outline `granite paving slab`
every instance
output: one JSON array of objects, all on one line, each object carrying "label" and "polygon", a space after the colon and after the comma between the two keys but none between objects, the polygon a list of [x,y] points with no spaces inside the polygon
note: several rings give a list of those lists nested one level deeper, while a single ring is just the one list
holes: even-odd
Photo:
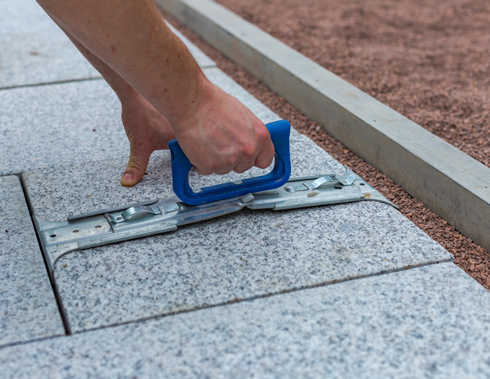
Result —
[{"label": "granite paving slab", "polygon": [[0,346],[19,343],[64,334],[64,329],[40,249],[31,220],[19,180],[17,176],[0,177]]},{"label": "granite paving slab", "polygon": [[35,0],[1,0],[0,25],[0,35],[27,34],[35,34],[45,32],[58,32],[59,30],[55,23],[51,20],[37,3]]},{"label": "granite paving slab", "polygon": [[2,148],[0,152],[0,174],[17,173],[31,169],[43,167],[53,167],[66,163],[79,163],[89,161],[128,156],[129,147],[120,118],[120,104],[116,96],[107,84],[102,79],[96,80],[32,87],[19,88],[0,91],[0,102],[2,106],[0,110],[0,144]]},{"label": "granite paving slab", "polygon": [[[125,161],[129,155],[129,147],[120,118],[121,107],[117,97],[106,83],[102,79],[96,80],[11,89],[0,91],[0,147],[0,175],[4,175],[38,169],[63,165],[118,158]],[[277,116],[217,68],[208,68],[203,70],[211,80],[242,101],[265,122],[277,120]]]},{"label": "granite paving slab", "polygon": [[21,86],[43,84],[73,80],[99,78],[100,74],[86,61],[65,35],[53,34],[43,32],[35,34],[11,35],[0,35],[0,70],[0,89],[6,89]]},{"label": "granite paving slab", "polygon": [[[362,203],[279,212],[267,211],[247,211],[181,228],[176,232],[68,254],[57,261],[54,274],[72,331],[80,331],[261,296],[386,272],[453,259],[449,254],[391,206],[382,203],[366,202]],[[35,214],[44,220],[61,221],[69,214],[77,214],[155,199],[173,196],[171,185],[170,160],[168,152],[160,152],[154,158],[142,183],[132,189],[119,186],[119,175],[124,166],[124,162],[108,161],[24,173],[27,192]],[[293,175],[343,172],[343,168],[308,138],[292,132],[292,159]],[[206,179],[213,182],[217,177]]]},{"label": "granite paving slab", "polygon": [[452,263],[433,265],[250,301],[88,332],[75,335],[0,349],[0,364],[6,377],[25,377],[40,376],[92,378],[97,377],[202,377],[316,378],[320,377],[339,378],[485,378],[490,376],[490,354],[488,347],[490,332],[490,293]]},{"label": "granite paving slab", "polygon": [[[69,377],[126,376],[237,376],[316,377],[324,375],[343,377],[408,376],[489,375],[488,330],[490,319],[486,314],[490,299],[486,291],[450,262],[453,257],[389,205],[371,202],[279,212],[247,211],[179,229],[168,234],[67,254],[56,263],[54,275],[68,323],[77,334],[63,337],[64,331],[17,176],[0,177],[0,271],[0,364],[2,375],[14,377],[55,376]],[[0,103],[0,146],[0,175],[23,172],[27,190],[36,215],[47,220],[61,220],[73,214],[172,195],[168,152],[155,152],[143,182],[135,188],[123,188],[118,184],[128,156],[128,146],[119,117],[120,107],[116,97],[34,1],[0,0]],[[342,172],[342,166],[307,138],[292,131],[293,176]],[[220,71],[211,60],[191,44],[190,49],[211,80],[249,106],[266,123],[278,117]],[[207,185],[224,180],[215,176],[203,179],[192,173],[192,180]],[[82,79],[92,80],[26,88],[13,87]],[[254,169],[246,176],[263,173]]]},{"label": "granite paving slab", "polygon": [[[172,188],[172,177],[169,151],[158,151],[153,154],[143,180],[136,186],[128,188],[120,185],[120,176],[126,166],[126,161],[118,159],[84,163],[28,172],[23,174],[32,207],[36,215],[46,221],[63,221],[69,216],[104,210],[126,204],[130,204],[170,197],[174,195]],[[292,176],[314,175],[327,172],[334,173],[342,172],[344,168],[309,139],[293,130],[291,138],[291,155],[294,162],[292,169]],[[255,168],[243,174],[213,175],[206,177],[191,172],[190,181],[198,184],[202,187],[252,176],[262,175],[268,171]],[[304,155],[304,148],[309,151],[315,159]]]},{"label": "granite paving slab", "polygon": [[5,0],[1,2],[0,23],[0,68],[0,89],[12,87],[100,77],[99,73],[88,63],[64,34],[34,0],[9,1]]},{"label": "granite paving slab", "polygon": [[[23,0],[17,1],[3,0],[1,4],[0,19],[0,64],[0,89],[2,88],[95,78],[99,78],[100,74],[87,62],[65,35],[34,0]],[[174,27],[170,28],[185,42],[201,67],[214,67],[215,63],[179,32]]]}]

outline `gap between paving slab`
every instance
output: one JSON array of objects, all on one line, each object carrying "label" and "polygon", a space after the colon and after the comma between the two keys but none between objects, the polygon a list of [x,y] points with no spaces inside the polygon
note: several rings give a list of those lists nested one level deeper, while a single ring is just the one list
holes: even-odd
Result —
[{"label": "gap between paving slab", "polygon": [[292,378],[303,377],[362,378],[385,377],[475,378],[490,376],[490,355],[488,349],[490,294],[453,264],[443,263],[382,276],[373,277],[244,302],[78,334],[65,338],[58,338],[0,349],[0,366],[7,377],[55,376],[60,373],[68,377],[246,377],[250,376]]},{"label": "gap between paving slab", "polygon": [[[102,78],[68,83],[0,90],[0,121],[0,163],[0,175],[5,175],[70,164],[92,161],[101,161],[119,158],[126,163],[129,150],[129,146],[120,117],[121,107],[116,95]],[[218,80],[222,86],[234,96],[242,99],[248,107],[254,109],[257,116],[265,122],[279,120],[278,116],[269,111],[267,107],[251,96],[243,96],[247,92],[238,86],[234,88],[234,82],[218,69],[213,67],[203,68],[204,73],[213,80]],[[122,174],[124,168],[118,173]]]},{"label": "gap between paving slab", "polygon": [[[0,66],[0,90],[31,86],[61,83],[98,78],[102,77],[79,52],[67,37],[34,0],[2,0],[0,16]],[[173,32],[177,34],[188,47],[201,67],[214,67],[215,63],[192,44],[174,28],[170,26]]]},{"label": "gap between paving slab", "polygon": [[16,344],[65,334],[62,321],[45,266],[21,186],[17,176],[0,176],[0,324],[0,346]]},{"label": "gap between paving slab", "polygon": [[[451,259],[450,255],[393,209],[376,203],[338,206],[334,209],[316,209],[278,214],[268,212],[260,215],[250,212],[189,227],[170,236],[159,236],[67,255],[59,262],[56,278],[62,301],[75,332],[200,307],[318,284],[336,281]],[[93,115],[85,115],[87,103],[78,100],[80,90],[94,102],[90,109],[98,119],[97,133],[113,119],[113,113],[118,107],[108,110],[107,105],[116,101],[113,94],[101,95],[101,87],[110,92],[103,82],[95,81],[43,87],[43,91],[58,96],[68,90],[75,97],[58,111],[63,122],[70,124],[77,121],[87,134],[80,142],[85,142],[85,151],[93,161],[95,151],[106,160],[79,164],[70,168],[62,167],[24,175],[28,194],[31,198],[34,211],[53,217],[60,212],[83,213],[83,206],[93,210],[94,201],[114,201],[119,192],[129,195],[139,192],[146,196],[152,191],[157,193],[152,198],[171,196],[170,181],[162,177],[162,172],[170,174],[168,153],[160,152],[165,170],[155,171],[161,184],[146,187],[142,184],[132,189],[122,189],[117,178],[110,180],[109,175],[118,175],[122,169],[111,170],[109,156],[116,158],[123,147],[117,137],[122,132],[107,127],[106,144],[101,148],[93,145],[94,137],[86,144],[86,139],[92,136]],[[311,174],[336,172],[341,166],[308,139],[294,132],[292,148],[296,161],[297,177],[311,170]],[[246,103],[263,121],[277,117],[216,68],[206,68],[205,72],[223,88]],[[40,92],[31,89],[6,90],[3,96],[24,93],[25,101]],[[81,115],[76,117],[67,111],[72,105]],[[255,239],[243,242],[251,234]],[[135,203],[137,199],[119,204]],[[55,134],[50,142],[57,142]],[[45,139],[39,147],[45,147]],[[116,161],[119,166],[126,162]],[[67,112],[71,119],[65,119]]]},{"label": "gap between paving slab", "polygon": [[352,150],[389,176],[464,234],[486,249],[490,249],[490,169],[373,98],[226,9],[210,0],[155,0],[156,4],[198,34],[215,48],[246,69],[311,118],[323,125],[326,130]]},{"label": "gap between paving slab", "polygon": [[49,267],[48,263],[44,254],[42,245],[39,239],[39,234],[32,215],[34,214],[33,207],[27,194],[27,191],[24,179],[22,175],[18,175],[22,193],[26,204],[30,220],[33,226],[34,231],[35,239],[38,245],[39,251],[42,257],[42,261],[46,270],[46,274],[48,275],[49,283],[51,287],[56,304],[64,331],[66,335],[71,335],[72,333],[70,325],[68,320],[66,311],[62,302],[57,284],[50,274]]},{"label": "gap between paving slab", "polygon": [[[313,293],[312,300],[309,301],[302,295],[306,293],[302,291],[290,295],[284,295],[278,296],[271,302],[261,302],[256,309],[250,309],[250,303],[242,304],[238,304],[230,306],[216,308],[217,310],[207,314],[211,316],[206,322],[206,315],[203,317],[201,312],[193,312],[187,315],[183,315],[185,321],[181,323],[182,318],[166,318],[146,323],[135,323],[119,328],[109,328],[92,333],[85,333],[67,338],[56,338],[49,341],[43,341],[10,347],[5,348],[0,350],[0,365],[4,368],[3,372],[7,375],[19,375],[20,370],[27,376],[32,376],[45,374],[45,376],[53,375],[61,367],[64,373],[68,373],[75,376],[83,372],[88,376],[93,376],[97,374],[107,376],[114,376],[113,373],[118,372],[122,375],[126,375],[130,372],[134,372],[136,376],[143,370],[150,368],[155,368],[152,372],[161,375],[162,371],[162,360],[161,362],[162,353],[171,360],[175,360],[182,362],[182,356],[184,359],[190,359],[191,363],[184,362],[177,368],[179,369],[188,370],[185,372],[196,372],[196,370],[203,372],[203,370],[212,370],[208,372],[215,372],[222,367],[228,367],[226,362],[230,363],[230,350],[233,354],[238,355],[238,361],[244,363],[244,367],[240,368],[240,372],[249,373],[250,367],[248,364],[249,360],[240,358],[243,342],[245,341],[249,351],[254,349],[256,345],[256,341],[264,347],[264,351],[270,351],[271,348],[275,351],[280,350],[285,346],[293,346],[293,352],[292,357],[296,359],[290,359],[292,354],[285,354],[284,356],[278,355],[274,359],[273,355],[268,357],[269,360],[266,365],[267,370],[272,373],[285,367],[288,373],[291,367],[299,374],[310,373],[311,367],[323,369],[322,362],[326,362],[323,358],[316,360],[316,355],[310,353],[309,349],[312,347],[311,341],[311,332],[320,330],[327,331],[327,334],[322,334],[321,338],[326,338],[324,342],[330,342],[332,345],[331,339],[327,338],[329,337],[328,331],[331,330],[335,333],[338,329],[335,322],[343,321],[345,312],[338,312],[337,307],[332,310],[332,304],[338,305],[334,299],[339,299],[339,302],[346,299],[353,304],[353,299],[358,299],[359,303],[354,304],[362,306],[366,309],[373,311],[372,305],[365,301],[368,296],[361,296],[367,294],[369,291],[359,296],[359,292],[366,288],[362,285],[367,282],[356,281],[355,288],[352,292],[353,296],[346,298],[345,292],[341,290],[340,293],[332,293],[339,287],[328,290],[334,300],[323,301],[321,305],[321,309],[317,308],[316,309],[322,312],[312,312],[315,306],[319,304],[319,300],[324,300],[323,295],[318,296],[319,293],[323,293],[325,290],[322,286],[318,291]],[[406,361],[406,355],[400,355],[400,349],[395,349],[389,350],[391,343],[390,337],[393,333],[391,329],[393,326],[397,331],[400,325],[398,322],[392,323],[388,322],[384,324],[379,322],[379,317],[375,316],[373,317],[368,313],[368,320],[374,320],[374,323],[369,324],[372,328],[363,328],[363,332],[369,335],[365,338],[368,342],[373,340],[380,341],[375,338],[377,335],[379,330],[388,330],[388,336],[383,335],[382,342],[386,342],[387,349],[379,349],[374,352],[374,356],[372,358],[386,362],[386,361],[390,362],[397,357],[399,361],[405,362],[405,367],[407,366]],[[407,259],[411,262],[414,260],[410,257],[410,249],[415,246],[415,250],[428,261],[434,262],[434,258],[437,256],[443,259],[450,259],[449,255],[442,250],[441,248],[431,241],[426,236],[422,236],[419,230],[415,229],[412,224],[411,231],[420,238],[412,244],[414,246],[405,247]],[[422,316],[420,319],[416,317],[416,313],[413,309],[413,297],[408,296],[410,307],[402,309],[396,308],[395,313],[399,310],[404,312],[408,310],[412,312],[410,315],[402,320],[408,320],[407,323],[409,331],[415,329],[420,332],[420,325],[425,326],[424,321],[428,320]],[[161,279],[162,277],[162,270],[160,270],[151,266],[144,267],[144,265],[138,265],[141,263],[139,254],[133,255],[134,259],[128,254],[125,255],[132,259],[121,262],[128,267],[136,267],[136,273],[135,278],[139,279],[138,275],[144,270],[146,275],[146,268],[154,270],[155,277]],[[337,335],[333,345],[339,349],[340,356],[343,356],[342,349],[347,349],[352,346],[348,344],[342,344],[342,338],[350,331],[354,331],[353,336],[357,337],[358,335],[356,322],[366,320],[357,318],[354,323],[347,324],[346,327],[341,329],[342,333]],[[356,219],[348,220],[352,215],[349,210],[360,208],[357,206],[352,207],[345,205],[338,208],[339,209],[343,209],[346,214],[345,215],[340,212],[339,217],[341,217],[343,224],[333,226],[340,228],[343,233],[350,232],[351,234],[355,226]],[[476,357],[473,357],[472,363],[476,362],[477,363],[469,366],[468,361],[465,356],[457,355],[463,363],[462,365],[456,365],[456,368],[464,372],[468,367],[472,368],[476,367],[485,369],[484,359],[483,361],[481,358],[483,354],[480,349],[480,344],[478,344],[476,351],[478,353]],[[385,291],[374,291],[378,296],[381,295],[382,300],[386,300],[386,297],[383,297],[387,292],[392,294],[393,288],[398,283],[398,290],[404,285],[399,279],[397,282],[396,278],[401,278],[399,276],[388,278],[388,285],[385,285]],[[450,275],[448,275],[448,280],[441,280],[440,276],[436,275],[437,273],[433,271],[423,271],[422,277],[427,277],[430,273],[434,273],[433,280],[438,282],[440,287],[442,282],[445,286],[449,280],[454,279],[455,276],[465,275],[451,264],[451,270],[457,269],[457,273],[451,271]],[[266,325],[272,327],[272,331],[270,333],[268,328],[266,328],[266,334],[261,333],[264,329],[258,328],[256,323],[250,323],[250,320],[260,320],[267,312],[269,312],[268,324]],[[429,284],[417,277],[414,281],[412,278],[412,286],[408,285],[408,289],[414,292],[408,293],[421,297],[425,292],[411,288],[418,283],[423,283],[426,287],[431,288]],[[97,259],[91,262],[89,262],[82,257],[80,267],[85,268],[82,263],[95,263],[94,269],[98,269],[102,268],[102,271],[95,272],[95,275],[99,273],[104,274],[104,264],[108,263],[108,260],[104,260],[103,257],[100,257],[103,264],[97,266]],[[419,338],[419,334],[413,337],[410,333],[406,339],[404,337],[401,346],[406,346],[407,339],[411,341],[415,339],[414,346],[418,348],[417,342]],[[188,351],[192,349],[191,354],[184,352],[184,354],[177,352],[176,358],[173,353],[173,349],[178,346],[184,346]],[[380,307],[384,307],[378,313],[381,315],[386,315],[386,309],[390,309],[390,305],[386,308],[387,305],[382,301],[380,302],[375,300],[374,300],[376,304],[380,303]],[[362,365],[358,358],[366,355],[365,354],[355,355],[348,357],[354,360],[358,367]],[[334,314],[337,318],[333,324],[333,329],[329,326],[325,327],[324,321],[332,319]],[[460,323],[450,330],[454,330],[457,335],[461,330],[465,330],[465,326]],[[482,312],[480,308],[477,319],[478,323],[483,329],[488,328],[483,321],[482,323],[480,316]],[[396,219],[395,221],[402,221],[408,224],[407,220],[397,213],[393,211],[393,214]],[[111,262],[118,264],[117,260],[123,255],[120,250],[115,254],[109,254],[108,257],[116,257],[116,261]],[[466,279],[466,283],[463,287],[475,290],[475,284],[472,280],[470,286],[467,277]],[[364,230],[363,228],[362,232],[369,236],[371,232],[373,236],[378,237],[376,230]],[[166,358],[167,363],[163,365],[163,369],[174,370],[176,366],[173,364],[167,364],[168,362]],[[439,330],[441,325],[447,328],[447,322],[438,322],[441,320],[436,320],[436,329]],[[333,315],[329,316],[328,315],[318,320],[319,313],[323,314],[325,310],[330,311]],[[239,230],[239,227],[231,228],[224,226],[222,228],[228,236],[230,230]],[[287,328],[282,328],[285,323],[291,326],[291,329],[298,333],[290,334]],[[319,322],[305,323],[304,318],[310,319],[316,317]],[[109,273],[110,280],[110,284],[114,284],[113,280],[118,280],[119,278],[115,275],[111,277],[112,272]],[[417,275],[416,269],[405,271],[409,276]],[[400,234],[401,244],[406,243],[406,235],[402,233]],[[453,351],[452,347],[450,346],[449,352],[452,358],[460,351]],[[374,209],[382,210],[377,207],[373,203],[368,206],[368,211]],[[438,336],[440,335],[436,330],[436,333],[431,333],[431,330],[426,328],[427,332],[430,336]],[[424,301],[422,301],[423,305],[420,309],[424,310],[431,309],[431,307],[426,305]],[[140,292],[135,294],[139,297],[148,297],[148,293],[144,293]],[[91,292],[86,288],[82,288],[82,294],[85,296]],[[153,243],[156,248],[156,237],[153,241],[147,240],[147,246],[149,246]],[[242,217],[244,224],[247,220],[255,227],[253,220],[248,220],[248,217]],[[438,352],[438,346],[435,345],[431,339],[431,346],[433,346],[433,351]],[[156,329],[149,330],[145,329],[145,325],[156,326]],[[337,351],[334,351],[331,356],[334,361],[337,359]],[[409,354],[414,352],[410,345],[405,351]],[[260,362],[262,355],[262,350],[260,350],[256,360]],[[313,268],[318,269],[315,259],[307,261],[310,263],[315,263]],[[351,367],[351,364],[346,365],[341,363],[340,367],[345,369]],[[145,305],[151,304],[151,300],[147,298],[142,301],[147,302],[147,304],[143,304],[143,309]],[[196,337],[199,337],[197,349],[193,350],[194,345],[195,346]],[[316,347],[325,345],[319,340],[319,344],[315,345],[315,351],[319,351]],[[305,359],[302,359],[301,353],[305,357],[310,357],[310,360],[306,359],[307,365],[304,365]],[[297,226],[290,220],[285,220],[292,223],[290,225],[283,223],[284,226]],[[367,246],[363,245],[361,247],[357,246],[354,247],[363,253],[362,248]],[[284,343],[277,343],[276,335],[279,335],[279,339],[284,341]],[[388,259],[397,259],[397,257],[385,256],[385,261]],[[370,283],[378,281],[377,277],[372,277]],[[258,260],[263,257],[252,255],[252,258]],[[233,263],[227,266],[233,267],[235,262],[224,262],[224,264]],[[249,277],[249,276],[245,276],[243,281],[245,284]],[[480,335],[476,334],[478,342],[482,339]],[[350,306],[349,303],[345,309],[349,313]],[[373,351],[369,349],[369,345],[367,352],[373,355]],[[81,272],[90,274],[90,270],[85,270]],[[172,371],[176,374],[182,373],[184,371]],[[231,362],[237,362],[236,358],[232,357]],[[458,310],[470,308],[460,306]],[[122,357],[120,364],[114,363]],[[271,225],[276,228],[280,225],[275,225],[273,221]],[[374,365],[374,372],[378,372],[376,365]],[[289,313],[284,313],[284,308],[288,309]],[[394,297],[399,305],[399,300],[397,296]],[[444,300],[444,296],[440,296],[440,290],[439,295],[440,299]],[[296,353],[300,353],[299,360],[296,356]],[[441,267],[450,267],[443,265],[434,265]],[[311,255],[316,251],[311,248]],[[323,216],[326,216],[327,212],[322,212]],[[393,222],[386,222],[391,226],[392,226]],[[165,251],[160,251],[161,255],[165,254]],[[146,283],[142,283],[143,287],[147,287]],[[138,306],[138,304],[130,304],[130,306]],[[334,366],[335,373],[339,369]],[[291,317],[297,318],[297,321],[291,319]],[[102,339],[105,344],[99,344]],[[442,358],[438,358],[436,361],[440,362]],[[411,361],[407,367],[412,367]],[[167,245],[163,243],[163,248],[167,247]],[[81,280],[80,285],[84,284],[83,280]],[[271,238],[272,233],[266,237]],[[232,314],[229,312],[234,310],[236,311]],[[221,246],[220,244],[216,243],[215,246]],[[388,247],[393,250],[393,245]],[[464,314],[465,315],[469,314],[467,310]],[[456,359],[452,359],[451,362],[457,361]],[[323,225],[322,223],[318,222],[319,226]],[[150,249],[150,255],[154,255]],[[230,276],[231,280],[233,280],[234,276]],[[132,290],[128,286],[127,291]],[[363,342],[360,346],[366,346]],[[423,358],[428,354],[422,354]],[[446,314],[449,312],[442,312],[442,314]],[[256,357],[255,356],[252,351],[252,357]],[[443,358],[447,360],[446,354]],[[195,256],[188,256],[192,259]],[[432,290],[435,294],[438,291]],[[389,318],[386,320],[389,321],[393,319]],[[324,349],[320,349],[321,352],[325,351]],[[54,184],[59,185],[59,181]],[[329,212],[337,214],[339,212]],[[307,259],[311,256],[307,254]],[[373,254],[376,259],[377,254]],[[159,261],[161,257],[156,257]],[[257,266],[260,268],[264,264]],[[120,267],[115,267],[120,271]],[[129,306],[126,304],[121,304],[124,306]],[[271,313],[271,303],[273,308]],[[109,307],[104,307],[106,311]],[[269,254],[269,256],[276,255],[274,254]],[[121,272],[125,273],[124,268]],[[266,223],[267,220],[261,220]],[[344,258],[349,258],[348,256],[344,256]],[[259,368],[265,366],[259,365]],[[181,261],[184,262],[186,257]],[[440,305],[436,300],[435,303]],[[230,343],[230,335],[231,337],[231,346]],[[312,165],[308,165],[309,169]],[[103,188],[107,191],[107,187]],[[427,246],[427,250],[423,248]],[[142,280],[146,280],[143,276]],[[391,282],[395,279],[395,283]],[[448,289],[452,291],[452,287]],[[452,299],[454,295],[449,297]],[[302,305],[305,301],[306,305]],[[374,311],[378,311],[375,307]],[[418,307],[416,311],[420,311]],[[166,323],[170,322],[170,326]],[[414,357],[418,357],[416,353]],[[374,252],[379,254],[379,251]],[[248,273],[253,275],[253,272]],[[417,322],[413,321],[416,318]],[[282,364],[283,361],[287,364]],[[364,365],[363,369],[367,368]],[[354,214],[354,216],[360,216],[355,214]],[[217,228],[221,227],[219,224]],[[369,256],[371,254],[364,254]],[[77,260],[75,257],[73,261]],[[280,278],[279,279],[284,280],[284,278]],[[436,342],[440,340],[437,338]],[[104,300],[101,296],[100,299]],[[388,353],[385,352],[389,349]],[[316,212],[320,212],[318,209]],[[155,249],[153,252],[157,252]],[[271,253],[275,253],[273,250]],[[271,267],[272,270],[275,267]],[[467,294],[469,291],[465,291]],[[357,294],[357,298],[354,295]],[[80,299],[81,302],[84,299]],[[306,325],[306,331],[304,328]],[[365,360],[368,362],[371,360]],[[219,258],[222,259],[221,255]],[[433,307],[438,309],[438,307]],[[219,352],[221,348],[221,353]],[[96,256],[97,254],[92,255]]]},{"label": "gap between paving slab", "polygon": [[[382,203],[366,202],[286,211],[246,211],[183,227],[174,232],[132,241],[70,253],[57,260],[54,275],[72,330],[78,332],[258,297],[415,267],[449,260],[453,257],[392,207]],[[144,181],[134,188],[122,188],[117,181],[118,173],[125,163],[117,160],[46,169],[23,174],[34,214],[44,219],[60,222],[69,213],[79,213],[172,196],[169,152],[156,152]],[[337,172],[343,168],[309,139],[295,132],[292,137],[293,176],[322,172]]]}]

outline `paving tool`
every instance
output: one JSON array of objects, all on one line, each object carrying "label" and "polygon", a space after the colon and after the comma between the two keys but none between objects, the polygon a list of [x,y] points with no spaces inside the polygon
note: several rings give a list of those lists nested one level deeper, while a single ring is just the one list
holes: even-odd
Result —
[{"label": "paving tool", "polygon": [[171,141],[173,184],[174,191],[177,196],[93,212],[69,217],[64,222],[51,222],[45,221],[34,215],[34,219],[50,273],[52,276],[56,260],[66,253],[173,231],[181,226],[207,220],[239,211],[244,208],[258,210],[263,209],[284,210],[368,200],[380,201],[396,207],[365,181],[348,168],[341,174],[327,174],[289,179],[291,170],[289,146],[290,125],[286,120],[267,124],[276,151],[274,167],[270,173],[262,176],[204,188],[194,191],[189,184],[188,175],[192,165],[179,147],[176,141]]},{"label": "paving tool", "polygon": [[198,191],[194,191],[190,186],[188,180],[188,175],[190,170],[193,166],[188,159],[180,147],[177,140],[169,141],[169,147],[171,154],[173,189],[176,195],[185,203],[189,205],[197,205],[217,201],[228,198],[240,196],[251,193],[260,192],[280,187],[288,181],[291,173],[290,153],[289,148],[290,124],[285,119],[267,124],[268,130],[275,148],[274,165],[272,171],[268,174],[261,176],[203,188]]}]

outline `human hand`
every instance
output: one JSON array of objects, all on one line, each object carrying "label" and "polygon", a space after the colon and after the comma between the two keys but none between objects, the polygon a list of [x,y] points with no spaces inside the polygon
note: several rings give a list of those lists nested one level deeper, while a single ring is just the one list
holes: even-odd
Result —
[{"label": "human hand", "polygon": [[129,161],[121,180],[121,184],[128,187],[136,184],[141,181],[148,165],[149,159],[154,150],[159,150],[168,149],[168,141],[174,139],[175,135],[167,119],[139,94],[134,94],[131,99],[122,101],[122,112],[121,117],[130,145],[130,154]]},{"label": "human hand", "polygon": [[41,5],[100,72],[118,95],[122,105],[122,119],[130,144],[130,160],[121,181],[122,185],[131,186],[139,182],[144,174],[152,151],[167,148],[167,142],[176,136],[184,152],[201,174],[224,174],[231,171],[242,172],[254,166],[266,168],[273,159],[274,149],[266,127],[240,102],[209,82],[186,46],[167,26],[151,0],[118,2],[114,1],[38,0]]},{"label": "human hand", "polygon": [[206,87],[200,94],[195,112],[191,112],[185,119],[173,124],[175,134],[183,151],[199,173],[205,175],[214,174],[225,174],[232,171],[242,173],[254,166],[264,169],[271,165],[274,155],[274,147],[271,141],[269,133],[265,125],[245,106],[235,98],[208,81]]}]

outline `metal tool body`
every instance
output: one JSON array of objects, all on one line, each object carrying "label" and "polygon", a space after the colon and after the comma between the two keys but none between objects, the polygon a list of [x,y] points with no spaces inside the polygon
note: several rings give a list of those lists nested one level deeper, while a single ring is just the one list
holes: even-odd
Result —
[{"label": "metal tool body", "polygon": [[65,222],[46,222],[34,215],[34,218],[49,269],[52,275],[56,260],[66,253],[168,232],[174,231],[181,226],[214,218],[236,212],[244,208],[282,210],[369,200],[376,200],[395,206],[355,173],[346,168],[346,172],[340,176],[332,174],[291,179],[281,187],[266,191],[221,200],[210,203],[191,206],[184,203],[176,197],[136,204],[70,217]]}]

